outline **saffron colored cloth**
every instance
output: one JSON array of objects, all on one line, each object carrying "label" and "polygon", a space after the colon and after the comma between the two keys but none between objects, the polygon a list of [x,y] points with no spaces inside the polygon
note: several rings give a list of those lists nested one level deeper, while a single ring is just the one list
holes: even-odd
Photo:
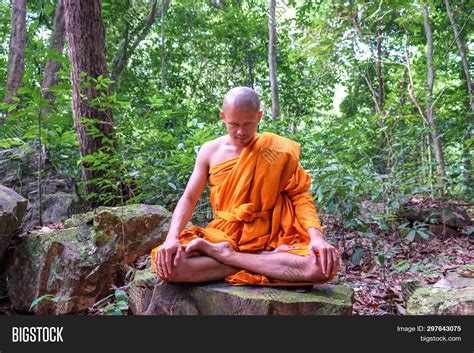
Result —
[{"label": "saffron colored cloth", "polygon": [[[310,239],[307,229],[313,227],[323,232],[310,191],[311,179],[299,163],[300,144],[272,133],[265,132],[256,135],[252,141],[244,148],[240,156],[229,159],[211,167],[209,171],[210,201],[214,211],[214,219],[204,228],[193,226],[183,231],[178,238],[183,246],[199,236],[212,243],[229,242],[236,251],[251,253],[263,250],[270,251],[281,245],[290,245],[286,252],[302,256],[309,256],[308,246]],[[332,280],[336,274],[335,270],[326,281],[315,283],[282,282],[246,270],[242,270],[237,273],[226,277],[227,282],[234,285],[300,285],[319,284]],[[155,257],[158,247],[152,250],[152,270],[156,273]]]}]

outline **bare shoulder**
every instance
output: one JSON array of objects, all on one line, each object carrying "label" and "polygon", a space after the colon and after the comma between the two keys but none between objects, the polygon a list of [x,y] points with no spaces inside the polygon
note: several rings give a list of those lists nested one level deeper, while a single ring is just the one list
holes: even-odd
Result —
[{"label": "bare shoulder", "polygon": [[202,153],[207,156],[217,152],[221,147],[224,142],[225,135],[220,137],[217,137],[216,139],[208,141],[203,144],[200,149],[200,154],[202,150]]},{"label": "bare shoulder", "polygon": [[200,147],[196,162],[198,165],[198,163],[202,166],[204,166],[209,167],[212,155],[216,153],[219,150],[222,143],[222,137],[219,137],[215,139],[210,141],[205,142],[201,147]]}]

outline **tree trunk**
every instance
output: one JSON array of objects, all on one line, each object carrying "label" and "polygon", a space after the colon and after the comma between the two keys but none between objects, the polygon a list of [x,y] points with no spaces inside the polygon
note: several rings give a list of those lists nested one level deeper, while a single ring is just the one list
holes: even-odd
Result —
[{"label": "tree trunk", "polygon": [[457,27],[449,2],[449,0],[445,0],[445,3],[447,11],[455,37],[456,42],[459,50],[463,66],[469,97],[470,107],[472,112],[474,112],[474,100],[473,87],[471,78],[470,73],[470,69],[467,57],[465,46]]},{"label": "tree trunk", "polygon": [[[112,61],[111,80],[115,81],[110,85],[112,91],[116,89],[120,75],[128,62],[128,60],[142,40],[147,36],[156,18],[162,14],[162,12],[157,12],[156,8],[157,4],[157,0],[153,0],[151,6],[150,13],[142,20],[140,24],[129,33],[128,22],[126,24],[125,34],[124,37],[120,43],[117,52]],[[163,6],[161,11],[164,11],[170,4],[171,0],[165,0],[162,2]]]},{"label": "tree trunk", "polygon": [[163,94],[166,87],[166,57],[165,36],[165,0],[162,0],[161,15],[161,41],[162,57],[161,78],[161,90]]},{"label": "tree trunk", "polygon": [[[461,37],[451,8],[448,0],[445,0],[445,4],[450,22],[455,36],[455,40],[458,48],[463,66],[464,75],[468,93],[470,110],[470,114],[474,114],[474,91],[470,72],[470,68],[467,57],[465,45]],[[472,180],[471,166],[470,149],[469,142],[471,138],[470,130],[467,129],[463,137],[463,153],[464,175],[463,180],[464,188],[467,189],[471,186]]]},{"label": "tree trunk", "polygon": [[381,27],[382,24],[380,18],[377,21],[377,45],[376,52],[377,50],[376,69],[378,85],[378,94],[377,98],[380,112],[383,112],[384,108],[384,81],[382,69],[382,45],[383,33]]},{"label": "tree trunk", "polygon": [[463,139],[463,159],[464,171],[463,180],[464,190],[472,190],[472,174],[471,165],[472,167],[471,158],[471,152],[472,148],[471,141],[471,135],[469,129],[467,129],[464,134]]},{"label": "tree trunk", "polygon": [[252,55],[251,45],[251,41],[249,39],[246,43],[247,55],[247,61],[249,80],[249,86],[252,88],[254,88],[255,79],[254,76],[254,67]]},{"label": "tree trunk", "polygon": [[[297,113],[295,113],[291,122],[289,134],[294,135],[296,133],[297,119]],[[289,115],[287,111],[287,115],[289,118]]]},{"label": "tree trunk", "polygon": [[[376,37],[375,58],[375,64],[376,86],[368,70],[362,76],[366,82],[374,103],[375,111],[378,117],[377,123],[378,123],[381,129],[378,158],[377,157],[376,168],[377,172],[381,174],[389,174],[393,165],[393,157],[392,138],[389,130],[386,126],[385,120],[390,112],[385,110],[385,85],[382,65],[383,51],[383,41],[382,18],[377,18],[375,31],[377,35]],[[358,33],[361,41],[364,39],[364,35],[356,17],[351,18],[354,30]]]},{"label": "tree trunk", "polygon": [[389,174],[392,167],[392,146],[390,132],[386,125],[385,119],[387,118],[388,113],[385,109],[385,92],[383,71],[382,64],[382,59],[383,55],[382,48],[383,40],[382,19],[378,18],[376,22],[377,41],[376,42],[376,62],[377,88],[377,93],[375,98],[379,114],[379,124],[382,130],[382,133],[380,137],[380,155],[382,158],[382,174]]},{"label": "tree trunk", "polygon": [[[113,148],[106,149],[111,145],[104,141],[104,137],[113,141],[113,120],[110,108],[93,106],[92,102],[100,93],[93,84],[84,86],[91,78],[106,77],[105,33],[102,21],[100,0],[64,0],[65,29],[68,42],[68,53],[72,66],[71,76],[74,126],[78,136],[80,154],[81,158],[97,152],[102,148],[106,154]],[[82,162],[81,167],[82,176],[86,196],[98,192],[98,186],[90,180],[103,177],[107,171],[94,171],[89,168],[89,164]],[[92,136],[90,128],[80,121],[84,117],[95,121],[94,127],[98,130],[101,136]]]},{"label": "tree trunk", "polygon": [[427,41],[427,88],[425,98],[426,108],[426,118],[429,123],[435,156],[437,162],[438,176],[438,183],[440,186],[444,186],[445,168],[445,164],[442,145],[437,126],[434,120],[432,101],[432,96],[435,76],[433,62],[433,39],[431,27],[428,10],[426,6],[423,6],[424,24],[425,33]]},{"label": "tree trunk", "polygon": [[[9,104],[13,103],[12,97],[15,96],[17,91],[20,86],[24,71],[24,61],[26,37],[26,0],[12,0],[11,31],[10,42],[9,46],[8,67],[7,80],[6,85],[7,91],[5,97],[5,103]],[[4,123],[3,117],[0,117],[0,126]],[[9,112],[5,112],[7,117]]]},{"label": "tree trunk", "polygon": [[[56,50],[62,56],[65,39],[65,34],[64,11],[63,0],[58,0],[57,6],[55,12],[53,26],[53,30],[50,41],[49,50],[50,51]],[[57,73],[61,67],[61,63],[50,58],[48,58],[45,65],[44,73],[41,88],[43,98],[48,100],[52,106],[56,98],[53,93],[49,91],[49,88],[57,83]]]},{"label": "tree trunk", "polygon": [[276,20],[275,16],[276,4],[276,0],[269,0],[269,18],[268,22],[269,32],[269,60],[270,82],[271,86],[272,106],[272,119],[274,120],[278,117],[280,112],[279,97],[279,93],[277,75],[276,47]]}]

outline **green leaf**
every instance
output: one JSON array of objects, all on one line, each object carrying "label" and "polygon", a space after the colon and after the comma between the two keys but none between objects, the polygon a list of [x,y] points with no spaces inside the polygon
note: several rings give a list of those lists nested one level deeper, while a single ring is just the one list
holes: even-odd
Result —
[{"label": "green leaf", "polygon": [[34,307],[41,302],[45,300],[51,300],[55,297],[51,294],[46,294],[38,298],[33,301],[30,307],[30,311],[33,310]]},{"label": "green leaf", "polygon": [[362,255],[363,253],[362,248],[358,247],[359,248],[356,248],[351,258],[351,262],[355,265],[360,265],[361,259],[362,259]]},{"label": "green leaf", "polygon": [[38,106],[42,105],[41,104],[41,93],[39,87],[35,86],[33,89],[32,95],[32,99],[34,103]]},{"label": "green leaf", "polygon": [[53,13],[55,9],[53,5],[49,4],[46,4],[44,7],[44,11],[48,16],[52,14]]},{"label": "green leaf", "polygon": [[385,254],[381,252],[381,254],[380,252],[377,256],[379,262],[383,267],[385,263]]},{"label": "green leaf", "polygon": [[121,290],[116,290],[115,295],[117,301],[122,301],[128,303],[128,297],[125,291]]},{"label": "green leaf", "polygon": [[421,230],[417,230],[417,232],[423,239],[428,240],[430,236],[428,236],[430,235]]},{"label": "green leaf", "polygon": [[404,229],[411,223],[407,222],[402,224],[397,228],[402,229]]},{"label": "green leaf", "polygon": [[129,306],[128,305],[128,300],[127,302],[125,301],[118,301],[116,305],[117,305],[117,307],[121,310],[128,310]]},{"label": "green leaf", "polygon": [[323,191],[324,186],[322,185],[320,185],[317,190],[317,197],[318,197],[316,202],[319,204],[323,199],[324,198]]},{"label": "green leaf", "polygon": [[375,240],[372,240],[372,248],[375,250],[377,246],[377,244]]},{"label": "green leaf", "polygon": [[462,231],[463,234],[470,235],[474,233],[474,227],[472,228],[466,229]]},{"label": "green leaf", "polygon": [[17,93],[22,94],[26,94],[31,92],[31,89],[30,88],[26,86],[24,86],[20,87],[17,91]]},{"label": "green leaf", "polygon": [[118,308],[114,308],[111,310],[106,311],[106,315],[109,316],[122,316],[124,315],[122,311]]},{"label": "green leaf", "polygon": [[395,270],[400,271],[398,272],[403,272],[409,269],[410,267],[410,262],[407,260],[402,260],[393,266]]},{"label": "green leaf", "polygon": [[414,229],[413,229],[408,233],[407,238],[410,242],[413,242],[415,238],[416,234],[416,230]]}]

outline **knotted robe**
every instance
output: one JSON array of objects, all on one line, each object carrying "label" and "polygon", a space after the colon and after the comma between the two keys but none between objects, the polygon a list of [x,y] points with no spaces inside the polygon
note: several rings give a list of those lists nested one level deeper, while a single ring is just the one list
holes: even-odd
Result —
[{"label": "knotted robe", "polygon": [[[193,226],[181,232],[178,239],[183,246],[199,236],[212,243],[229,242],[236,251],[251,253],[262,251],[271,251],[282,245],[288,245],[286,252],[303,256],[309,256],[308,245],[311,239],[306,229],[313,227],[323,232],[310,191],[311,179],[299,163],[300,144],[291,140],[269,132],[256,135],[253,139],[242,151],[240,156],[229,159],[211,167],[209,171],[210,200],[214,213],[214,219],[204,228]],[[305,285],[317,283],[282,282],[257,273],[241,270],[235,274],[225,277],[226,281],[234,285]],[[152,270],[157,273],[154,258],[159,247],[152,250]],[[336,273],[334,271],[327,280],[319,283],[323,283],[332,280]],[[288,269],[290,274],[298,269]]]}]

